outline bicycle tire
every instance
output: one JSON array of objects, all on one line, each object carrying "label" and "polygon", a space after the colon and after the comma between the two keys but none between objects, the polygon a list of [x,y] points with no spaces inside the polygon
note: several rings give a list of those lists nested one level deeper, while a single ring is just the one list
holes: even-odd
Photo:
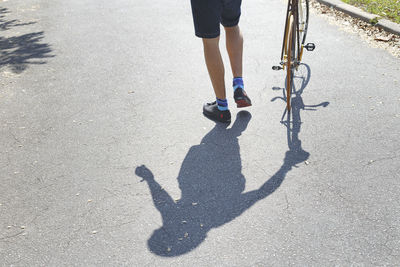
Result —
[{"label": "bicycle tire", "polygon": [[302,56],[308,28],[309,14],[309,1],[307,0],[298,0],[298,15],[299,31],[300,49],[300,53],[297,60],[301,61]]},{"label": "bicycle tire", "polygon": [[293,72],[293,67],[295,55],[295,50],[296,44],[295,46],[296,26],[293,14],[290,14],[288,18],[288,26],[287,45],[286,49],[287,53],[286,64],[286,69],[287,73],[286,78],[286,94],[287,110],[290,111],[291,107],[291,95]]}]

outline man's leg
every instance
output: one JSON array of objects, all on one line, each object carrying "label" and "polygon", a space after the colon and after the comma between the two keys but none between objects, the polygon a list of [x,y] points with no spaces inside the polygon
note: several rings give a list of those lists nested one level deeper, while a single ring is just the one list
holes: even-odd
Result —
[{"label": "man's leg", "polygon": [[242,64],[243,48],[243,37],[241,33],[240,29],[238,25],[230,27],[225,27],[226,37],[226,47],[230,60],[231,67],[233,76],[234,77],[233,82],[234,98],[238,108],[252,106],[251,101],[244,89],[243,76],[242,70],[243,62]]},{"label": "man's leg", "polygon": [[207,67],[208,71],[216,97],[220,99],[226,99],[225,87],[224,74],[224,67],[222,59],[219,48],[219,37],[214,38],[203,38],[204,54]]},{"label": "man's leg", "polygon": [[228,103],[226,99],[225,87],[224,76],[224,67],[222,59],[219,48],[219,37],[215,38],[202,38],[203,42],[205,59],[208,71],[213,87],[216,97],[216,102],[208,103],[203,106],[203,114],[204,114],[214,120],[222,122],[231,122],[231,116],[230,112],[228,108]]},{"label": "man's leg", "polygon": [[242,77],[242,66],[243,44],[243,37],[240,30],[239,25],[232,27],[223,27],[225,28],[226,36],[226,47],[229,57],[232,71],[233,77]]}]

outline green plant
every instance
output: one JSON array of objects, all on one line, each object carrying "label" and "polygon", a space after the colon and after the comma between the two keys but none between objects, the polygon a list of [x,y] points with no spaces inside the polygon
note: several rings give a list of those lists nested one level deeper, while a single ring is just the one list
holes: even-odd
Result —
[{"label": "green plant", "polygon": [[[359,7],[364,10],[371,13],[375,14],[379,16],[393,21],[393,22],[400,23],[400,0],[342,0],[342,1],[355,6]],[[371,20],[372,25],[378,22],[375,19]]]},{"label": "green plant", "polygon": [[376,25],[379,21],[379,18],[377,17],[375,17],[369,21],[372,25]]}]

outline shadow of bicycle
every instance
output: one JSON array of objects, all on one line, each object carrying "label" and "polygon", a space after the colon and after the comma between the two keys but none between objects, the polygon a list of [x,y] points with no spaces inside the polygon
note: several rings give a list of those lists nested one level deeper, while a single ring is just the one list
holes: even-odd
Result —
[{"label": "shadow of bicycle", "polygon": [[[287,128],[287,139],[289,151],[286,151],[294,164],[303,162],[308,159],[310,154],[302,148],[299,136],[301,129],[302,120],[301,119],[301,110],[316,111],[318,107],[325,107],[329,105],[329,102],[324,102],[314,105],[306,105],[303,100],[302,95],[310,80],[311,76],[311,68],[306,64],[302,63],[294,73],[293,78],[291,92],[291,110],[288,112],[285,104],[285,108],[280,122]],[[278,96],[271,99],[271,102],[280,99],[285,102],[287,101],[286,88],[273,87],[273,90],[282,90],[282,96]]]}]

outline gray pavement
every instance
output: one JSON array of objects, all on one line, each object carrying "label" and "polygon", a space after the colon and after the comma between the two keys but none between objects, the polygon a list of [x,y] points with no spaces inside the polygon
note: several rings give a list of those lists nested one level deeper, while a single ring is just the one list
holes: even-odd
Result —
[{"label": "gray pavement", "polygon": [[[296,77],[296,92],[290,123],[284,115],[285,102],[281,100],[285,73],[272,71],[270,67],[279,61],[285,5],[281,0],[244,2],[241,25],[245,36],[245,84],[254,106],[240,113],[231,103],[233,123],[225,128],[206,119],[201,114],[202,103],[214,98],[203,61],[201,41],[194,37],[189,1],[163,1],[77,1],[11,0],[0,2],[1,59],[0,65],[0,266],[360,266],[398,266],[400,259],[400,160],[400,105],[399,87],[400,61],[382,50],[372,48],[355,35],[341,31],[318,16],[311,15],[308,40],[317,43],[316,51],[304,55],[304,63]],[[226,81],[230,85],[231,75],[226,64]]]}]

